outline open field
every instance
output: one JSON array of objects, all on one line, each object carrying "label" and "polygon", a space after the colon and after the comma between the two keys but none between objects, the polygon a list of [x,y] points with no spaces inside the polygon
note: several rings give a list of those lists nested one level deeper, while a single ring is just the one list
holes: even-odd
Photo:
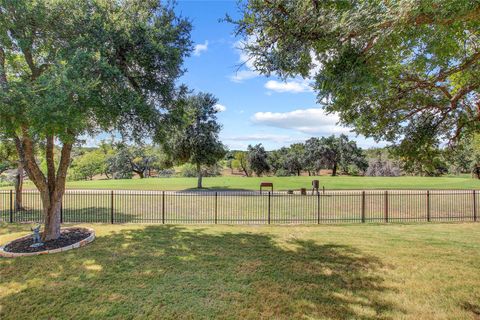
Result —
[{"label": "open field", "polygon": [[[251,178],[230,176],[204,178],[204,187],[210,189],[225,190],[223,189],[244,190],[258,190],[260,182],[264,181],[273,182],[275,190],[282,190],[306,188],[310,188],[312,179],[316,179],[320,180],[320,186],[325,186],[326,189],[430,189],[480,189],[480,180],[473,179],[467,175],[459,176],[437,177],[366,177],[344,176],[331,177],[331,176],[310,177],[306,176],[294,177],[249,177]],[[67,188],[72,189],[96,189],[119,190],[182,190],[191,189],[196,187],[196,178],[160,178],[116,180],[71,181],[67,183]],[[35,188],[32,184],[26,183],[26,188]]]},{"label": "open field", "polygon": [[[257,319],[261,318],[294,319],[478,319],[480,315],[480,224],[330,226],[258,226],[211,226],[193,227],[183,226],[93,225],[97,232],[97,239],[85,248],[53,255],[0,260],[0,319],[58,318],[95,319],[194,319],[228,318]],[[0,225],[0,244],[28,233],[28,225]]]}]

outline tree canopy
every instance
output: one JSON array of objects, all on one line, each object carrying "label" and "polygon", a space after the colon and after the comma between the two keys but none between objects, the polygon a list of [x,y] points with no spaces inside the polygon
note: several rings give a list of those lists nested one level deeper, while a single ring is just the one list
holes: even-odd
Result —
[{"label": "tree canopy", "polygon": [[318,101],[330,112],[338,112],[342,123],[354,127],[357,133],[376,138],[396,142],[401,141],[421,146],[438,140],[456,141],[461,135],[480,130],[480,2],[467,0],[381,1],[250,0],[241,5],[242,18],[236,21],[237,32],[245,37],[244,48],[257,70],[265,74],[275,73],[284,78],[301,76],[313,80],[313,85],[318,94]]},{"label": "tree canopy", "polygon": [[249,177],[251,174],[251,170],[248,163],[248,156],[247,152],[241,151],[236,151],[234,154],[235,160],[236,160],[239,167],[246,177]]},{"label": "tree canopy", "polygon": [[198,188],[202,188],[202,166],[213,166],[226,155],[226,148],[219,139],[219,135],[221,127],[217,120],[216,115],[218,111],[215,106],[219,100],[212,95],[207,93],[200,93],[188,96],[184,104],[185,112],[185,121],[184,128],[172,132],[170,140],[165,147],[167,151],[175,162],[180,163],[190,162],[196,166],[198,177]]},{"label": "tree canopy", "polygon": [[94,176],[106,173],[106,155],[100,149],[92,151],[87,152],[82,155],[75,158],[74,157],[71,170],[72,176],[75,179],[86,179],[92,180]]},{"label": "tree canopy", "polygon": [[16,167],[18,160],[18,156],[17,156],[14,144],[10,141],[5,140],[0,142],[0,174],[6,170]]},{"label": "tree canopy", "polygon": [[266,173],[270,172],[270,167],[268,163],[268,155],[265,149],[262,144],[258,144],[253,146],[249,145],[247,149],[247,159],[249,164],[249,168],[259,177]]},{"label": "tree canopy", "polygon": [[135,173],[141,178],[150,177],[153,170],[157,171],[162,169],[167,165],[162,157],[162,150],[158,147],[142,145],[138,145],[129,146],[124,143],[118,143],[115,147],[113,154],[107,158],[107,170],[109,174],[111,174],[114,179],[121,178],[131,178]]},{"label": "tree canopy", "polygon": [[356,166],[361,171],[365,171],[368,166],[363,150],[357,146],[355,141],[350,141],[347,136],[342,134],[338,137],[333,136],[317,138],[311,138],[305,142],[305,162],[316,171],[320,170],[322,168],[328,168],[332,170],[332,176],[337,175],[337,171],[340,167],[343,171],[348,172],[350,166]]}]

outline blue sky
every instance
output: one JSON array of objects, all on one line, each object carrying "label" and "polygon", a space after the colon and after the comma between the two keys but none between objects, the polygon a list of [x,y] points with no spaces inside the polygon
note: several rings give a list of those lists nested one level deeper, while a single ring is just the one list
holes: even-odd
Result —
[{"label": "blue sky", "polygon": [[[179,15],[186,17],[192,22],[193,28],[191,36],[196,49],[185,62],[186,74],[179,80],[193,90],[213,93],[220,101],[218,118],[222,125],[221,140],[231,149],[245,150],[249,144],[262,143],[268,151],[297,142],[302,142],[313,136],[325,136],[333,134],[349,133],[349,129],[336,125],[338,118],[334,115],[326,115],[316,101],[316,96],[309,86],[307,80],[293,79],[283,82],[277,78],[261,76],[254,71],[246,56],[237,48],[241,39],[234,36],[234,25],[220,20],[227,14],[235,18],[239,16],[236,0],[218,0],[214,1],[194,0],[178,0],[176,10]],[[373,140],[349,134],[350,137],[355,139],[361,147],[369,147],[377,145]]]}]

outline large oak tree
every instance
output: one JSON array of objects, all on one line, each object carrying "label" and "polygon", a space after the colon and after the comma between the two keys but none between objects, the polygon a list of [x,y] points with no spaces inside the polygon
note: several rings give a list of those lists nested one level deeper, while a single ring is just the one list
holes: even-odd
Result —
[{"label": "large oak tree", "polygon": [[242,18],[236,21],[237,32],[246,38],[244,47],[256,69],[265,74],[275,73],[285,78],[300,76],[313,79],[313,85],[318,93],[318,100],[329,112],[338,112],[342,123],[352,126],[359,133],[379,139],[389,140],[404,146],[407,151],[416,152],[412,145],[422,148],[443,141],[455,141],[463,135],[478,131],[480,126],[480,2],[469,0],[368,1],[270,0],[249,0],[241,4]]},{"label": "large oak tree", "polygon": [[201,166],[213,166],[226,155],[226,148],[220,140],[219,135],[222,127],[217,120],[218,109],[216,107],[218,100],[212,94],[199,92],[201,93],[192,94],[184,98],[182,104],[185,112],[181,127],[176,129],[164,146],[167,152],[174,162],[179,163],[183,163],[188,162],[196,166],[197,176],[197,188],[202,189],[203,171]]},{"label": "large oak tree", "polygon": [[339,168],[346,172],[349,166],[354,166],[363,172],[367,169],[368,165],[362,149],[358,147],[355,141],[349,140],[347,136],[343,134],[337,137],[333,135],[328,137],[315,138],[315,137],[308,139],[305,143],[305,162],[307,166],[317,171],[324,168],[332,169],[332,176],[336,176]]},{"label": "large oak tree", "polygon": [[[39,190],[44,208],[45,224],[43,240],[57,239],[60,234],[60,208],[73,145],[78,141],[79,137],[105,130],[117,130],[134,138],[156,131],[167,116],[175,91],[175,82],[182,73],[181,63],[192,47],[189,36],[190,25],[186,20],[176,17],[171,7],[162,6],[158,0],[143,0],[112,1],[104,0],[0,0],[0,127],[4,134],[15,141],[17,151],[29,178]],[[40,150],[45,156],[47,167],[46,172],[42,171],[35,158],[36,150]],[[55,161],[55,147],[61,147],[59,160]]]}]

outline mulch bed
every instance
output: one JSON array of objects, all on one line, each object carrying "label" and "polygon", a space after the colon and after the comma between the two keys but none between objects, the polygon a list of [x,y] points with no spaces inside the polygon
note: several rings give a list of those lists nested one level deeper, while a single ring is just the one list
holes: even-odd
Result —
[{"label": "mulch bed", "polygon": [[61,230],[61,237],[55,240],[46,241],[42,246],[36,247],[29,247],[33,244],[33,240],[30,236],[29,238],[16,240],[9,244],[4,248],[5,251],[15,253],[30,253],[56,249],[65,247],[77,243],[87,238],[92,234],[89,230],[81,228],[70,228]]}]

